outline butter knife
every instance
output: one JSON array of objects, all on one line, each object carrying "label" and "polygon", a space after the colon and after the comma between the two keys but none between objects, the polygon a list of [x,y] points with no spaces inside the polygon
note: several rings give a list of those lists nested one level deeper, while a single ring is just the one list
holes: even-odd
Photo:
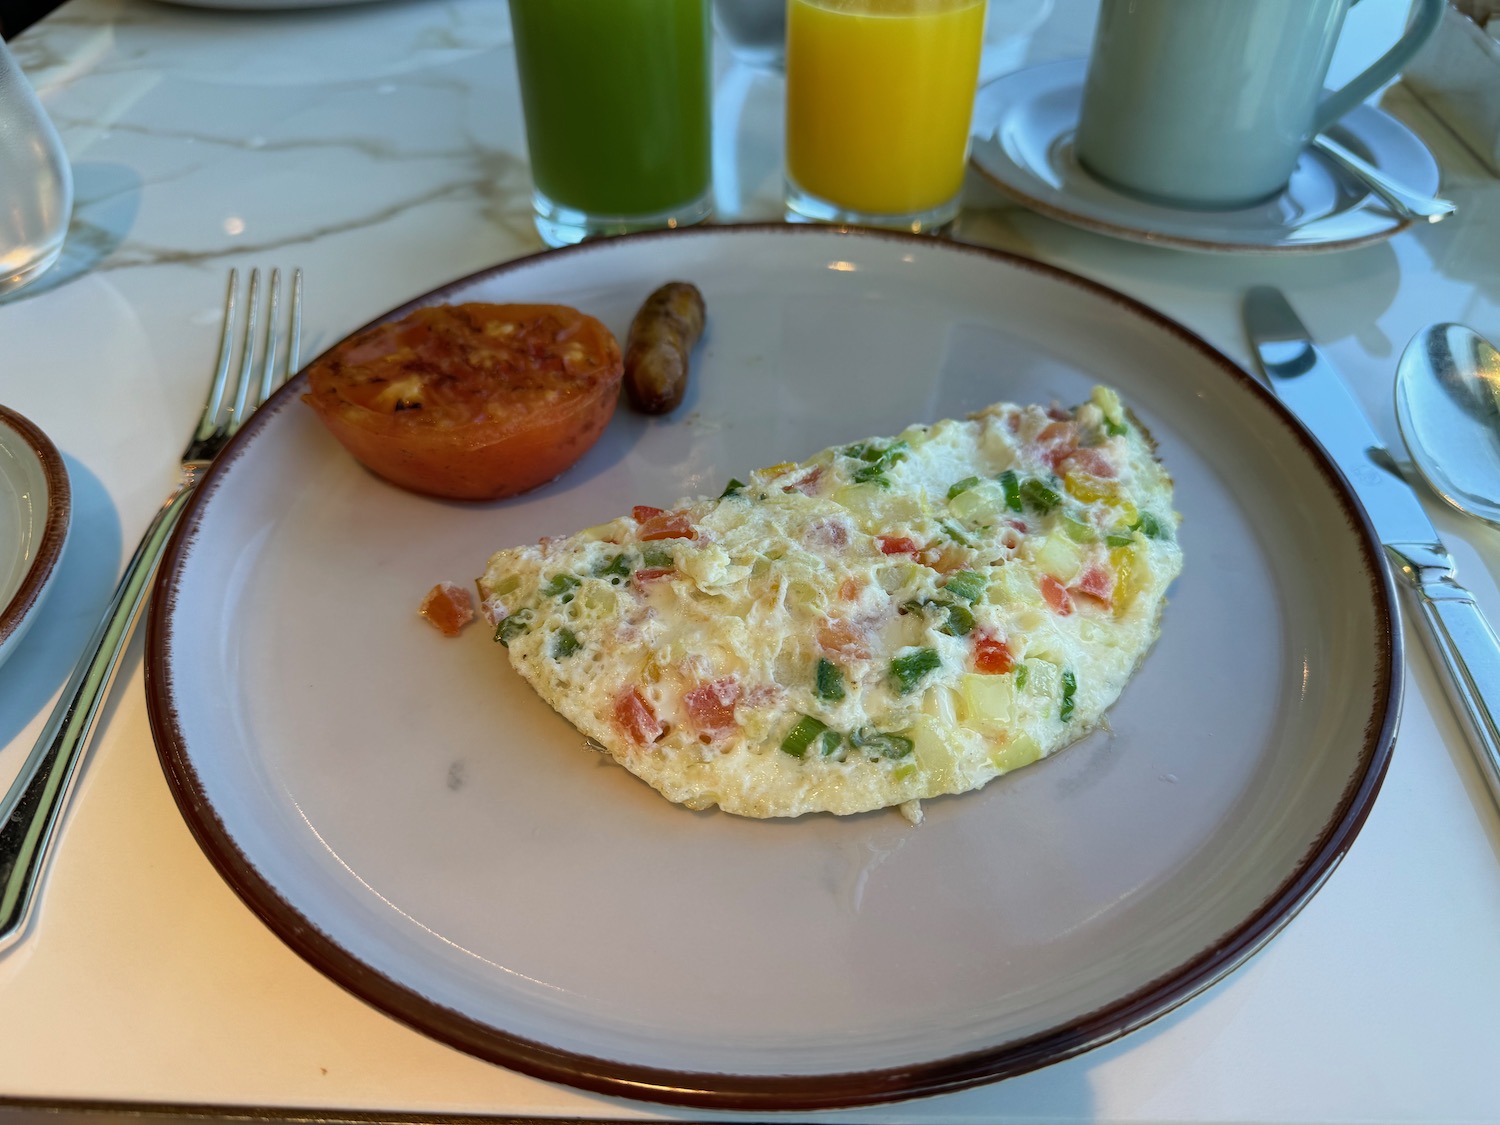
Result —
[{"label": "butter knife", "polygon": [[1444,685],[1464,726],[1479,768],[1496,802],[1500,806],[1500,732],[1495,717],[1500,711],[1500,642],[1469,592],[1456,581],[1454,564],[1413,489],[1392,467],[1393,461],[1349,389],[1313,343],[1304,325],[1279,290],[1267,286],[1250,289],[1244,301],[1244,321],[1261,367],[1274,392],[1318,440],[1346,478],[1373,525],[1392,569],[1416,610],[1410,615],[1430,653],[1445,673]]}]

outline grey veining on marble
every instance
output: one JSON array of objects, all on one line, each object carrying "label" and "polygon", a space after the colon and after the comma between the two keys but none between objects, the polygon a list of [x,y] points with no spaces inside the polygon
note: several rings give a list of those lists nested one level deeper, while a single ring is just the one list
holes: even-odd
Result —
[{"label": "grey veining on marble", "polygon": [[[19,40],[15,51],[61,131],[75,166],[87,170],[79,203],[67,261],[50,287],[91,270],[109,273],[173,263],[210,264],[317,243],[322,250],[376,228],[417,228],[424,232],[395,266],[411,279],[400,292],[413,293],[540,244],[530,225],[529,183],[506,4],[494,0],[416,0],[267,14],[178,7],[147,0],[74,0]],[[721,220],[767,220],[781,217],[782,76],[729,65],[721,51],[715,103],[717,217]],[[1071,49],[1088,26],[1042,26],[1054,0],[1003,0],[993,7],[985,64],[995,70]],[[477,202],[486,225],[479,239],[463,206]],[[215,197],[214,229],[205,229],[203,207],[184,203]],[[371,97],[390,104],[388,112],[370,113]],[[287,192],[299,195],[298,209],[280,205]],[[202,50],[205,35],[215,36],[215,50]]]},{"label": "grey veining on marble", "polygon": [[[331,247],[377,228],[400,228],[408,249],[386,267],[406,280],[392,292],[414,292],[539,244],[530,225],[529,184],[504,5],[472,0],[435,4],[427,0],[266,15],[169,8],[143,0],[79,0],[20,40],[16,52],[60,130],[82,184],[65,263],[38,293],[88,271],[109,273],[168,264],[213,265],[312,246]],[[222,35],[228,50],[202,51],[203,32]],[[477,239],[470,218],[476,205],[487,223]],[[370,113],[372,97],[390,108]],[[362,22],[380,31],[361,36]]]}]

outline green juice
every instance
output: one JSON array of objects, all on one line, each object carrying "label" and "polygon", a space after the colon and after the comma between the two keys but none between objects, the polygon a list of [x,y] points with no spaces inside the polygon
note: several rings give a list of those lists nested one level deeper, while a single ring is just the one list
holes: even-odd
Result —
[{"label": "green juice", "polygon": [[664,213],[703,197],[710,185],[710,26],[707,0],[509,0],[535,187],[554,203],[592,215],[640,216]]}]

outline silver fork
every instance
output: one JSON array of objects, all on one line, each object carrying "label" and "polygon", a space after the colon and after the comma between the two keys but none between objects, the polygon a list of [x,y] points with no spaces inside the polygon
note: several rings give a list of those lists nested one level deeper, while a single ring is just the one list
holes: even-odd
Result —
[{"label": "silver fork", "polygon": [[[78,765],[166,543],[206,469],[238,428],[296,368],[300,341],[302,270],[292,271],[288,336],[283,361],[278,367],[281,271],[271,270],[264,331],[260,334],[260,270],[250,273],[237,377],[231,385],[239,286],[238,271],[230,270],[219,355],[204,413],[183,455],[178,485],[156,515],[130,561],[108,607],[40,737],[0,805],[0,950],[19,939],[25,933],[54,835]],[[256,372],[256,343],[261,343],[260,371]],[[232,389],[232,406],[224,405]]]}]

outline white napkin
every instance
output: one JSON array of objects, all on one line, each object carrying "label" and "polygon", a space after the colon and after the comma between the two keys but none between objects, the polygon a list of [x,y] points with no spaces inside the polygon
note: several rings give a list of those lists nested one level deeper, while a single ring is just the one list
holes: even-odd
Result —
[{"label": "white napkin", "polygon": [[1495,173],[1500,176],[1500,0],[1453,0],[1433,36],[1403,73],[1403,83],[1467,145]]}]

